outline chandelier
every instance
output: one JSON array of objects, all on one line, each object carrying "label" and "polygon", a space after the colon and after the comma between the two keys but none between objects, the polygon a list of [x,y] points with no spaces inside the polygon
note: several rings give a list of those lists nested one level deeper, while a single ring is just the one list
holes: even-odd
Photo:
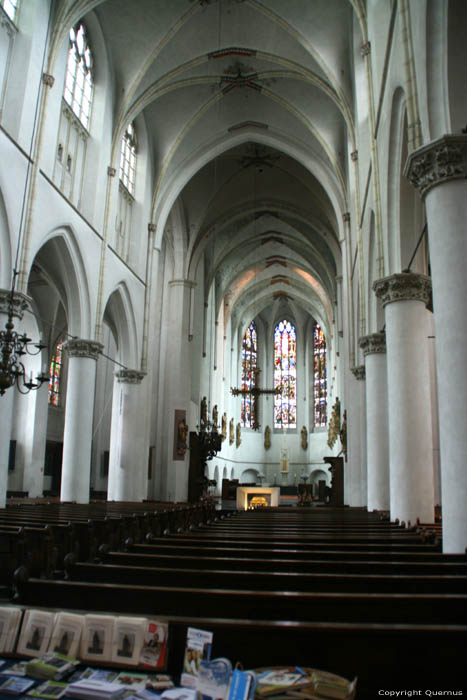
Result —
[{"label": "chandelier", "polygon": [[38,343],[33,343],[32,339],[28,337],[26,333],[20,334],[14,330],[14,310],[13,306],[14,294],[13,289],[9,295],[7,311],[7,321],[5,325],[5,330],[0,330],[0,396],[4,395],[7,389],[16,384],[20,393],[26,394],[33,390],[37,390],[43,383],[49,379],[49,375],[43,371],[34,378],[32,370],[28,379],[22,358],[27,355],[34,356],[41,352],[46,346],[40,338]]}]

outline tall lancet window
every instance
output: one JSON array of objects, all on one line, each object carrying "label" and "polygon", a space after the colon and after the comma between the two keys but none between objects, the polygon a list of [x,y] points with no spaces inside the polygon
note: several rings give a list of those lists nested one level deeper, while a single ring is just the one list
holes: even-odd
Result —
[{"label": "tall lancet window", "polygon": [[[256,379],[255,374],[255,370],[257,367],[257,331],[255,323],[252,321],[245,333],[242,343],[242,369],[241,386],[242,390],[248,392],[254,388]],[[242,394],[241,413],[241,423],[243,427],[254,427],[254,417],[253,413],[255,409],[253,404],[254,399],[251,393]]]},{"label": "tall lancet window", "polygon": [[48,401],[49,405],[57,406],[59,405],[60,387],[62,364],[62,341],[59,341],[50,362],[49,385]]},{"label": "tall lancet window", "polygon": [[284,320],[277,324],[274,333],[274,388],[281,388],[281,393],[274,396],[274,428],[295,428],[297,419],[297,406],[296,341],[296,332],[295,327],[289,320]]},{"label": "tall lancet window", "polygon": [[326,341],[322,330],[318,324],[315,324],[313,338],[313,347],[314,363],[313,378],[314,400],[314,423],[315,427],[325,427],[327,420],[326,416],[327,412],[327,377],[326,354]]},{"label": "tall lancet window", "polygon": [[91,51],[89,47],[85,28],[82,23],[78,23],[75,27],[71,28],[69,34],[69,41],[70,41],[65,84],[64,98],[80,121],[86,129],[88,129],[93,91],[93,61]]},{"label": "tall lancet window", "polygon": [[16,21],[18,2],[18,0],[1,0],[0,4],[10,19],[14,22]]}]

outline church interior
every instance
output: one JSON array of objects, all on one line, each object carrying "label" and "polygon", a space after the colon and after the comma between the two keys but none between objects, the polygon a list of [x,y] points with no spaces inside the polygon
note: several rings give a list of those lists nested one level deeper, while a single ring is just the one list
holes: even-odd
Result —
[{"label": "church interior", "polygon": [[[467,231],[466,0],[0,0],[0,532],[20,501],[28,518],[33,503],[76,508],[77,519],[147,512],[152,502],[165,510],[152,531],[154,539],[217,523],[220,537],[249,538],[254,517],[274,534],[286,527],[283,510],[290,514],[290,535],[299,551],[308,538],[361,537],[364,526],[385,574],[379,526],[383,523],[393,546],[407,536],[395,559],[405,572],[405,547],[427,546],[437,553],[413,554],[420,568],[432,555],[451,589],[434,589],[433,616],[394,609],[393,624],[408,623],[407,638],[426,651],[440,633],[447,657],[439,666],[447,672],[467,629],[464,611],[467,534],[467,312]],[[373,645],[372,618],[354,602],[365,631],[351,632],[356,619],[327,617],[322,646]],[[315,621],[303,618],[296,637],[284,630],[294,613],[284,609],[281,628],[298,656]],[[387,663],[395,662],[394,639],[379,629]],[[250,644],[260,644],[269,627],[258,621]],[[231,624],[224,639],[248,633]],[[42,589],[38,572],[32,605]],[[275,615],[257,599],[266,620]]]}]

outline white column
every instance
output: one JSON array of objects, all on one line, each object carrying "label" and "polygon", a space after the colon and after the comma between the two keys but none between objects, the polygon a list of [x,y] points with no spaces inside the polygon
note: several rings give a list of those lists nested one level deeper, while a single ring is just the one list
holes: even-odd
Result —
[{"label": "white column", "polygon": [[[162,476],[162,498],[174,501],[186,501],[188,496],[188,481],[189,455],[188,451],[183,455],[178,454],[174,448],[175,435],[178,428],[176,421],[176,411],[186,411],[185,415],[189,414],[191,378],[191,360],[188,343],[189,329],[190,294],[195,283],[191,281],[182,279],[177,279],[169,281],[169,311],[166,319],[167,351],[165,370],[164,432],[166,464],[161,466],[165,471]],[[194,425],[189,427],[194,430]]]},{"label": "white column", "polygon": [[[8,484],[8,467],[10,444],[13,421],[14,399],[15,385],[11,386],[8,371],[10,357],[9,352],[2,352],[0,359],[0,473],[0,507],[5,507]],[[13,315],[13,322],[22,319],[24,311],[27,306],[27,298],[19,293],[15,293],[12,300],[11,291],[2,289],[0,293],[0,315],[1,331],[6,333],[15,332],[13,328],[5,328],[8,321],[8,312],[11,308]]]},{"label": "white column", "polygon": [[96,369],[96,360],[103,347],[101,343],[92,340],[72,339],[63,344],[63,348],[68,352],[68,374],[64,434],[61,487],[61,501],[75,501],[79,503],[89,503],[91,452]]},{"label": "white column", "polygon": [[142,403],[140,388],[144,373],[136,370],[122,369],[115,374],[113,397],[109,463],[108,491],[107,495],[108,501],[142,501],[147,496],[147,470],[148,462],[145,413],[147,407]]},{"label": "white column", "polygon": [[382,301],[385,313],[387,353],[390,482],[390,517],[414,525],[419,518],[421,522],[429,523],[434,521],[434,492],[430,384],[430,377],[428,353],[428,331],[426,306],[431,298],[431,282],[429,277],[409,272],[404,272],[374,281],[373,288]]},{"label": "white column", "polygon": [[378,510],[389,511],[390,507],[389,488],[389,444],[388,411],[387,373],[386,360],[386,340],[385,333],[376,333],[361,337],[359,343],[365,358],[366,386],[367,461],[368,511]]},{"label": "white column", "polygon": [[367,475],[366,452],[365,401],[365,366],[358,366],[351,369],[354,379],[349,376],[347,393],[348,399],[348,418],[347,422],[348,442],[348,460],[343,467],[349,472],[349,493],[345,500],[349,506],[358,507],[365,507],[367,503]]},{"label": "white column", "polygon": [[429,239],[435,323],[440,445],[442,514],[443,526],[443,551],[464,553],[467,543],[467,470],[466,466],[467,444],[466,418],[467,414],[467,276],[466,272],[467,250],[467,134],[445,136],[413,152],[408,159],[406,174],[425,200]]}]

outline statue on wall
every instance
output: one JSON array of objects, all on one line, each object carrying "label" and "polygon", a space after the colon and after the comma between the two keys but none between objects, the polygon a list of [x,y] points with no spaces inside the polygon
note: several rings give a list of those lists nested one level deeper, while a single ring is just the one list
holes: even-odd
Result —
[{"label": "statue on wall", "polygon": [[264,436],[264,448],[268,450],[271,446],[271,430],[269,426],[266,426]]},{"label": "statue on wall", "polygon": [[225,411],[222,416],[221,423],[222,421],[221,431],[222,441],[226,440],[227,434],[227,415]]},{"label": "statue on wall", "polygon": [[217,432],[218,426],[218,408],[217,404],[215,405],[214,405],[212,414],[213,430]]},{"label": "statue on wall", "polygon": [[229,425],[229,445],[232,445],[234,442],[234,418],[231,418]]},{"label": "statue on wall", "polygon": [[340,401],[337,396],[335,403],[333,407],[328,429],[328,439],[327,443],[330,448],[333,447],[337,439],[340,435]]},{"label": "statue on wall", "polygon": [[308,445],[308,432],[306,426],[303,426],[301,430],[301,446],[303,449],[307,449]]},{"label": "statue on wall", "polygon": [[241,444],[241,426],[240,422],[238,422],[236,428],[236,447],[238,448]]},{"label": "statue on wall", "polygon": [[203,431],[206,429],[207,419],[207,400],[206,396],[204,396],[201,402],[200,409],[200,430]]},{"label": "statue on wall", "polygon": [[343,421],[340,430],[340,437],[342,449],[341,451],[347,460],[347,413],[344,409],[343,417]]}]

